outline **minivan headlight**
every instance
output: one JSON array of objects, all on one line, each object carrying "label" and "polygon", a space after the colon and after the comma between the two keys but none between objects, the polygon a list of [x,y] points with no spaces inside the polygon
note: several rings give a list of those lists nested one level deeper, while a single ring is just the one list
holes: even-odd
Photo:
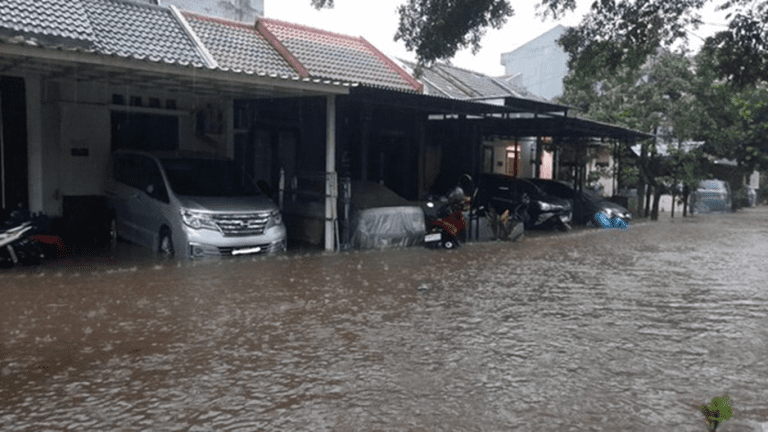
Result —
[{"label": "minivan headlight", "polygon": [[212,219],[209,214],[201,212],[194,211],[182,209],[180,212],[183,222],[188,226],[194,229],[206,229],[219,230],[218,226],[215,223]]},{"label": "minivan headlight", "polygon": [[274,210],[270,212],[268,221],[266,227],[266,229],[268,229],[275,226],[279,226],[282,222],[282,216],[279,210]]}]

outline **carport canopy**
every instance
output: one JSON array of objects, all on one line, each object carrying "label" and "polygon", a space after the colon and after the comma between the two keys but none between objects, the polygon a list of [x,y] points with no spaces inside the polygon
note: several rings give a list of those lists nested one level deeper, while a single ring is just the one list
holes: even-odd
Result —
[{"label": "carport canopy", "polygon": [[570,107],[563,105],[526,99],[500,96],[504,100],[504,104],[495,104],[474,100],[465,100],[429,95],[366,87],[356,87],[351,89],[349,98],[371,104],[422,111],[430,115],[440,115],[444,118],[435,121],[457,122],[461,121],[482,123],[483,133],[487,135],[524,137],[525,136],[549,136],[564,139],[574,139],[595,137],[631,140],[650,138],[654,135],[614,125],[567,116]]},{"label": "carport canopy", "polygon": [[134,86],[138,88],[162,88],[169,91],[189,92],[195,95],[238,98],[272,98],[348,94],[351,84],[343,82],[315,79],[289,77],[174,63],[152,58],[139,59],[112,55],[103,55],[82,49],[44,48],[24,41],[19,43],[0,43],[0,73],[5,74],[23,73],[37,75],[47,79],[73,79],[79,81],[90,81],[122,86]]}]

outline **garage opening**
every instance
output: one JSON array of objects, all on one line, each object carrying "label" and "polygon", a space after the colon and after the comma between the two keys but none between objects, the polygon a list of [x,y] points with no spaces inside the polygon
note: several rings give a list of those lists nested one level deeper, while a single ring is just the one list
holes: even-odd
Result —
[{"label": "garage opening", "polygon": [[0,81],[0,221],[5,220],[6,213],[21,206],[26,208],[28,204],[27,148],[25,89],[24,79],[20,78],[1,76]]}]

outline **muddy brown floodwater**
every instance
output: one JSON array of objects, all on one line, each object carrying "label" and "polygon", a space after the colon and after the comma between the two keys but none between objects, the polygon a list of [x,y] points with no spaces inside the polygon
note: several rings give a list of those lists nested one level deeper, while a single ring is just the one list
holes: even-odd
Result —
[{"label": "muddy brown floodwater", "polygon": [[595,230],[530,236],[520,243],[471,244],[455,251],[435,251],[416,248],[331,255],[313,254],[183,264],[132,260],[72,261],[0,273],[0,430],[371,431],[529,431],[570,430],[707,431],[699,406],[728,394],[734,413],[719,431],[761,431],[768,420],[768,211],[763,207],[730,214],[636,224],[625,230]]}]

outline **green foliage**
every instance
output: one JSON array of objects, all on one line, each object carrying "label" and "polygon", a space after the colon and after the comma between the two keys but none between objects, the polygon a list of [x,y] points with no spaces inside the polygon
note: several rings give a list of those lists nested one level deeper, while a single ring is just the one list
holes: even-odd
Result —
[{"label": "green foliage", "polygon": [[727,396],[713,398],[711,405],[703,405],[700,409],[705,416],[709,425],[710,431],[716,430],[717,426],[723,422],[729,419],[733,416],[730,400],[728,396]]},{"label": "green foliage", "polygon": [[695,190],[699,180],[706,177],[707,160],[699,150],[688,151],[682,144],[695,138],[699,132],[701,120],[701,103],[695,95],[693,65],[691,59],[679,53],[663,52],[651,58],[639,67],[618,66],[615,70],[604,69],[590,73],[573,73],[566,78],[564,95],[560,102],[578,107],[586,117],[656,134],[659,142],[666,144],[666,152],[659,154],[656,140],[640,143],[644,150],[641,157],[629,156],[628,149],[622,158],[621,187],[634,187],[640,179],[658,191],[665,190],[671,185],[687,187],[687,190]]},{"label": "green foliage", "polygon": [[[398,7],[399,24],[394,40],[402,40],[409,51],[415,52],[419,67],[432,64],[435,60],[450,59],[461,49],[470,47],[475,54],[480,48],[480,42],[488,27],[500,29],[514,13],[509,0],[406,0],[405,4]],[[333,7],[333,0],[310,0],[315,8]]]},{"label": "green foliage", "polygon": [[605,69],[591,73],[572,73],[565,79],[565,92],[560,102],[577,107],[586,116],[595,120],[612,123],[643,131],[656,132],[663,128],[676,131],[671,138],[687,139],[692,136],[696,127],[696,100],[691,95],[691,83],[693,79],[692,63],[687,57],[672,53],[662,53],[636,69],[622,66],[612,71]]},{"label": "green foliage", "polygon": [[399,26],[394,40],[402,40],[409,51],[415,52],[420,65],[428,65],[439,59],[452,58],[459,49],[471,47],[473,54],[479,50],[480,43],[487,27],[501,28],[508,18],[513,15],[513,10],[508,0],[407,0],[406,4],[399,6],[398,11],[400,18]]},{"label": "green foliage", "polygon": [[[585,75],[599,71],[606,70],[612,73],[623,67],[638,68],[662,48],[668,48],[679,42],[687,42],[689,28],[696,28],[701,22],[699,12],[704,5],[716,0],[595,0],[592,4],[591,11],[577,27],[570,29],[559,42],[570,55],[570,68],[576,73]],[[728,0],[719,4],[717,8],[727,11],[730,21],[728,29],[707,40],[706,47],[715,53],[717,61],[713,70],[717,75],[741,86],[759,81],[768,75],[768,0]],[[559,16],[575,8],[575,0],[541,0],[545,15]]]},{"label": "green foliage", "polygon": [[702,107],[699,119],[697,139],[707,141],[706,152],[718,157],[736,160],[745,171],[768,168],[768,85],[765,81],[744,85],[739,85],[716,80],[718,59],[716,51],[705,49],[696,57],[697,69],[694,89]]},{"label": "green foliage", "polygon": [[743,185],[738,185],[740,186],[732,191],[732,206],[733,210],[735,210],[749,206],[748,197],[747,198],[746,187]]},{"label": "green foliage", "polygon": [[318,9],[325,8],[333,8],[334,6],[334,0],[311,0],[311,4],[316,8]]}]

